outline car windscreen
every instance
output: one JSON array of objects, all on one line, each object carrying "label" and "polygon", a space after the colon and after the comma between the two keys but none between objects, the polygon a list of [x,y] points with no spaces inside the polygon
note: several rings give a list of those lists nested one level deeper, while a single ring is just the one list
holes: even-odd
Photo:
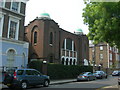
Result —
[{"label": "car windscreen", "polygon": [[87,75],[88,73],[89,72],[84,72],[79,75]]},{"label": "car windscreen", "polygon": [[94,72],[94,74],[100,74],[100,72]]},{"label": "car windscreen", "polygon": [[118,71],[113,71],[113,73],[118,73]]}]

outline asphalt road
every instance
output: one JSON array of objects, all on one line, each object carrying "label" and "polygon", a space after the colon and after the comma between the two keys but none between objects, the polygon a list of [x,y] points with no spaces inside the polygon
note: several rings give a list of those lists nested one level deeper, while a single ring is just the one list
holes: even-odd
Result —
[{"label": "asphalt road", "polygon": [[[51,89],[51,90],[55,89],[56,90],[57,87],[58,89],[63,88],[63,89],[66,88],[64,89],[71,88],[75,88],[80,89],[81,87],[81,90],[84,89],[88,89],[89,90],[93,89],[93,90],[103,87],[107,86],[116,85],[118,82],[117,83],[118,79],[117,81],[118,77],[116,76],[112,77],[114,76],[110,76],[106,79],[99,79],[92,81],[84,81],[76,82],[68,83],[53,85],[48,86],[50,87],[46,87],[38,86],[29,88],[28,90],[40,90],[47,89],[47,90]],[[3,90],[10,90],[8,88],[4,88]]]},{"label": "asphalt road", "polygon": [[49,87],[47,88],[97,88],[95,89],[107,86],[116,85],[118,80],[118,77],[109,76],[107,79],[99,79],[92,81],[83,81],[77,82],[69,83],[58,85],[52,85]]}]

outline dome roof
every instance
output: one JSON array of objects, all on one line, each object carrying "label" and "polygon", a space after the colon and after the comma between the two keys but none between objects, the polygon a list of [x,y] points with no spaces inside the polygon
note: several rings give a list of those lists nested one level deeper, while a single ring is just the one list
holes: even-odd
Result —
[{"label": "dome roof", "polygon": [[77,29],[76,32],[83,32],[82,29]]},{"label": "dome roof", "polygon": [[41,17],[45,17],[50,18],[50,15],[47,13],[41,13],[40,15]]},{"label": "dome roof", "polygon": [[75,34],[79,35],[83,35],[83,33],[82,29],[78,28],[80,29],[76,29]]}]

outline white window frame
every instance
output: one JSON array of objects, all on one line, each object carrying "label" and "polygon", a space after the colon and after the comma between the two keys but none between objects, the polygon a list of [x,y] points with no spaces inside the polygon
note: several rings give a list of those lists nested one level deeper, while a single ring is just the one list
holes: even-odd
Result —
[{"label": "white window frame", "polygon": [[100,60],[103,60],[103,54],[100,54]]},{"label": "white window frame", "polygon": [[1,22],[0,31],[0,37],[2,37],[3,27],[3,25],[4,21],[3,23],[4,17],[5,16],[0,13],[0,19],[1,17],[0,22]]},{"label": "white window frame", "polygon": [[4,3],[2,4],[0,4],[0,7],[3,7],[4,9],[6,0],[2,0],[0,1]]},{"label": "white window frame", "polygon": [[16,22],[17,23],[17,27],[16,31],[15,38],[12,39],[18,40],[19,32],[19,19],[13,18],[14,17],[9,17],[9,23],[8,30],[8,34],[7,38],[9,38],[9,34],[11,21]]},{"label": "white window frame", "polygon": [[112,60],[112,53],[109,53],[109,58],[111,62]]},{"label": "white window frame", "polygon": [[110,47],[110,50],[112,50],[112,47]]},{"label": "white window frame", "polygon": [[18,6],[18,11],[16,11],[12,9],[13,5],[13,2],[16,1],[14,2],[18,1],[16,0],[11,0],[11,5],[10,10],[14,11],[15,12],[20,13],[21,2],[17,2],[19,3]]},{"label": "white window frame", "polygon": [[100,50],[103,50],[103,46],[100,46]]}]

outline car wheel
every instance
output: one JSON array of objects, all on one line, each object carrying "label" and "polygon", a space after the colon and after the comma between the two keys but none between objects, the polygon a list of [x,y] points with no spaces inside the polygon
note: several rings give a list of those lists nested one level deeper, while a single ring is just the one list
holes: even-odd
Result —
[{"label": "car wheel", "polygon": [[95,76],[94,80],[98,79],[96,78]]},{"label": "car wheel", "polygon": [[49,81],[47,80],[45,80],[43,85],[44,87],[48,87],[49,85]]},{"label": "car wheel", "polygon": [[22,83],[21,81],[21,87],[22,89],[26,89],[28,86],[27,82],[23,81]]},{"label": "car wheel", "polygon": [[90,78],[88,76],[87,80],[90,81]]},{"label": "car wheel", "polygon": [[107,75],[105,78],[107,79]]}]

